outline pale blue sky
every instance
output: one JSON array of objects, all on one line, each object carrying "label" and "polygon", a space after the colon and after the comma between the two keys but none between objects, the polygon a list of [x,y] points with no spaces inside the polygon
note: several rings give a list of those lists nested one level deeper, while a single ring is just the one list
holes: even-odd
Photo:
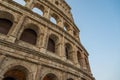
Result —
[{"label": "pale blue sky", "polygon": [[80,31],[80,36],[81,42],[90,54],[89,58],[92,71],[93,74],[96,79],[97,80],[120,80],[120,42],[120,0],[66,0],[70,6],[71,6],[74,19],[75,22],[78,27],[79,27]]}]

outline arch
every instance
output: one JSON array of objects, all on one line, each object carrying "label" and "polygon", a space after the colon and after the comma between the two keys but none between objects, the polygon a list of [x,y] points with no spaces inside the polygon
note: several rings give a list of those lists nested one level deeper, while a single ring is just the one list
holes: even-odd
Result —
[{"label": "arch", "polygon": [[68,43],[66,43],[65,46],[65,53],[66,59],[71,60],[72,62],[73,58],[72,51],[72,46]]},{"label": "arch", "polygon": [[25,6],[27,0],[12,0],[15,2],[24,6]]},{"label": "arch", "polygon": [[33,29],[27,28],[26,30],[25,28],[20,37],[20,40],[27,42],[31,44],[36,45],[37,39],[37,34]]},{"label": "arch", "polygon": [[58,7],[59,3],[60,5],[59,1],[55,1],[55,3]]},{"label": "arch", "polygon": [[43,79],[44,80],[58,80],[57,76],[56,75],[52,73],[49,73],[45,75]]},{"label": "arch", "polygon": [[6,19],[4,19],[0,18],[0,33],[7,35],[9,31],[13,24],[10,20]]},{"label": "arch", "polygon": [[25,23],[24,29],[31,29],[34,30],[38,35],[40,32],[40,28],[36,25],[38,24],[31,23],[27,23],[26,25]]},{"label": "arch", "polygon": [[43,15],[43,11],[36,7],[35,7],[31,10],[34,12],[42,16]]},{"label": "arch", "polygon": [[59,20],[60,20],[58,16],[58,14],[57,16],[54,12],[52,15],[51,13],[50,21],[55,24],[58,24]]},{"label": "arch", "polygon": [[13,24],[14,20],[14,16],[8,12],[2,11],[0,11],[0,33],[7,35]]},{"label": "arch", "polygon": [[34,12],[42,16],[44,13],[44,9],[45,9],[43,5],[36,3],[38,4],[35,4],[33,9],[31,10]]},{"label": "arch", "polygon": [[52,34],[49,36],[47,47],[47,50],[52,52],[55,53],[56,51],[56,46],[58,41],[58,37],[56,35]]},{"label": "arch", "polygon": [[69,31],[70,30],[70,26],[65,22],[64,23],[64,29],[65,31]]},{"label": "arch", "polygon": [[10,13],[6,11],[1,11],[0,9],[0,18],[2,19],[6,19],[12,21],[10,22],[14,22],[14,18],[13,14]]},{"label": "arch", "polygon": [[57,20],[53,17],[51,17],[50,20],[52,23],[57,24]]},{"label": "arch", "polygon": [[3,80],[27,80],[28,76],[28,70],[24,67],[20,65],[15,65],[17,66],[12,67],[4,73],[4,77]]},{"label": "arch", "polygon": [[52,52],[55,53],[55,43],[53,39],[49,38],[48,43],[47,50]]}]

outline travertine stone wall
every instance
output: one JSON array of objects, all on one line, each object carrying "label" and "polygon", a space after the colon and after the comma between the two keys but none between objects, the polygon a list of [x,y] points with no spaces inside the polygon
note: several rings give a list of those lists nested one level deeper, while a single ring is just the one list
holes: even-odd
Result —
[{"label": "travertine stone wall", "polygon": [[[23,5],[13,0],[0,0],[0,19],[6,19],[12,22],[13,24],[10,29],[7,35],[0,33],[0,80],[4,80],[2,79],[5,78],[6,72],[10,70],[17,69],[25,71],[26,76],[26,80],[44,80],[45,76],[48,75],[56,78],[54,79],[56,80],[80,80],[83,78],[86,80],[94,80],[94,78],[92,75],[88,59],[88,54],[86,50],[82,45],[80,42],[79,34],[79,30],[75,24],[70,11],[71,9],[67,3],[63,0],[22,0],[27,4]],[[36,32],[37,36],[36,44],[34,45],[31,44],[24,41],[20,40],[20,38],[24,30],[30,28]],[[49,38],[53,39],[55,43],[55,53],[48,51],[47,48]],[[70,56],[71,60],[67,59],[65,53],[65,48],[66,44],[68,44],[70,48],[70,54],[67,55]],[[33,11],[33,8],[37,8],[43,12],[43,15],[40,15],[40,14]],[[56,24],[50,20],[51,18],[52,17],[56,20]],[[79,63],[78,58],[80,57],[81,63]],[[77,55],[78,54],[77,52],[79,51],[80,56]]]}]

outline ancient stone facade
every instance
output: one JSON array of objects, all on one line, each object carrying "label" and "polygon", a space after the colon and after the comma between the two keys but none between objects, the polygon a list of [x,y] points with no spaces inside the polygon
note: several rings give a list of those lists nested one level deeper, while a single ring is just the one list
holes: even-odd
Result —
[{"label": "ancient stone facade", "polygon": [[[0,80],[94,80],[94,78],[92,75],[89,64],[88,58],[88,54],[85,48],[81,45],[79,37],[79,30],[74,23],[70,10],[71,9],[67,3],[63,0],[0,0]],[[24,5],[19,2],[20,1],[24,2]]]}]

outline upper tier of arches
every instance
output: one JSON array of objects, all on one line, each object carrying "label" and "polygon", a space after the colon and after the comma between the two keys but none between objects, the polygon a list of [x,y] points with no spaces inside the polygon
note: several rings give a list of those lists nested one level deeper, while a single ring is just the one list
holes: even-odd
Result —
[{"label": "upper tier of arches", "polygon": [[[44,0],[46,1],[42,0],[44,1],[40,0],[34,0],[36,1],[32,0],[10,0],[8,1],[14,2],[21,5],[26,7],[28,8],[36,14],[42,17],[46,17],[45,18],[50,20],[50,22],[51,22],[55,25],[59,26],[60,27],[66,32],[73,36],[73,37],[79,41],[79,30],[74,23],[73,18],[70,18],[71,13],[70,12],[68,13],[66,12],[67,10],[70,11],[70,8],[67,3],[63,0],[57,1],[59,0],[46,0],[48,1]],[[65,10],[63,9],[64,7],[65,9]],[[4,0],[6,1],[8,0]],[[47,2],[47,6],[46,4]]]}]

